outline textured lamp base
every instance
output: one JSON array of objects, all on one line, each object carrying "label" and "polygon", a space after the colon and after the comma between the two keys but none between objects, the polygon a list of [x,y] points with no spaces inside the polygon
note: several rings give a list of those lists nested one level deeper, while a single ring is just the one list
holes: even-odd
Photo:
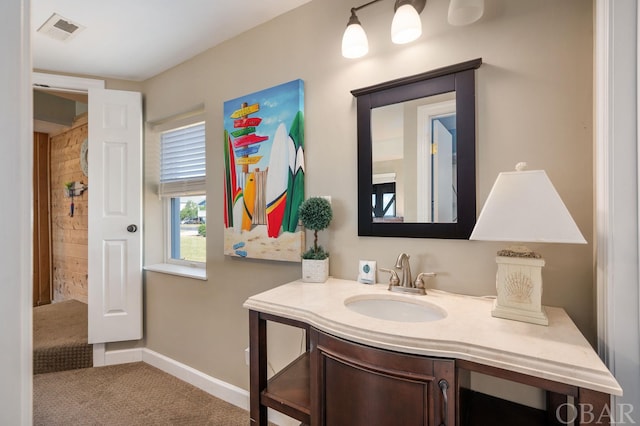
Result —
[{"label": "textured lamp base", "polygon": [[548,319],[541,304],[542,292],[542,285],[541,270],[545,263],[543,259],[536,257],[522,257],[522,251],[507,250],[499,253],[495,260],[498,266],[496,278],[497,297],[492,312],[492,316],[502,318],[532,323],[540,325],[548,325]]},{"label": "textured lamp base", "polygon": [[548,319],[543,307],[539,312],[530,311],[511,307],[500,306],[497,300],[493,304],[492,316],[495,317],[532,323],[540,325],[548,325]]}]

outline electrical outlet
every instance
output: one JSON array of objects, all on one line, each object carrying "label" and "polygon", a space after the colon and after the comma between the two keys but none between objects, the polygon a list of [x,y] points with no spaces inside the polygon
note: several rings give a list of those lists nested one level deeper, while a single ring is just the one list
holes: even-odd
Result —
[{"label": "electrical outlet", "polygon": [[323,195],[325,196],[319,196],[322,198],[326,199],[329,203],[330,205],[331,203],[331,196],[327,195]]},{"label": "electrical outlet", "polygon": [[248,367],[250,363],[250,351],[248,346],[244,351],[245,355],[245,362]]}]

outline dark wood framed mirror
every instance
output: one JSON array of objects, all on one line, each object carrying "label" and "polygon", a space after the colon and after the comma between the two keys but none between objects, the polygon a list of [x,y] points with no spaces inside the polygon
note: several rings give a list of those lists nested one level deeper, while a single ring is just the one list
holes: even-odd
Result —
[{"label": "dark wood framed mirror", "polygon": [[367,236],[468,239],[476,222],[475,130],[475,71],[482,63],[481,58],[352,91],[357,103],[358,179],[358,235]]}]

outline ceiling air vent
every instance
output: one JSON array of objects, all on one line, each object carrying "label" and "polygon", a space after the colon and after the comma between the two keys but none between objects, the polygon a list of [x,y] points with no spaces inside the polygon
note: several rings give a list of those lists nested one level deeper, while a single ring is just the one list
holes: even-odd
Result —
[{"label": "ceiling air vent", "polygon": [[85,27],[79,24],[61,16],[55,13],[37,30],[37,31],[57,40],[66,41],[72,38],[84,29]]}]

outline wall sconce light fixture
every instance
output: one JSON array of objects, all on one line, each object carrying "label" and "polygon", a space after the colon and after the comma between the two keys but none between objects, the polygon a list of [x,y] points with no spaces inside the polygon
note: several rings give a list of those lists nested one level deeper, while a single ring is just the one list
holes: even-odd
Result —
[{"label": "wall sconce light fixture", "polygon": [[457,26],[469,25],[482,17],[484,10],[484,0],[451,0],[448,11],[448,20],[449,24]]},{"label": "wall sconce light fixture", "polygon": [[[419,15],[425,7],[426,0],[396,0],[394,7],[395,12],[391,27],[391,37],[393,42],[397,44],[404,44],[416,40],[422,33],[421,19]],[[358,58],[364,56],[368,51],[368,42],[366,34],[355,12],[382,0],[374,0],[360,6],[352,8],[350,18],[342,40],[342,55],[346,58]]]},{"label": "wall sconce light fixture", "polygon": [[[422,30],[420,15],[426,4],[426,0],[395,0],[394,9],[394,15],[391,27],[391,38],[394,44],[405,44],[415,40],[421,36]],[[360,6],[352,8],[350,17],[342,39],[342,55],[346,58],[360,58],[368,53],[368,42],[366,34],[355,12],[382,0],[374,0]],[[451,0],[448,13],[449,23],[453,25],[467,25],[477,20],[482,16],[484,9],[484,0]]]},{"label": "wall sconce light fixture", "polygon": [[392,21],[391,32],[392,42],[396,44],[405,44],[413,41],[420,37],[422,32],[421,20],[419,15],[425,7],[426,0],[396,0],[394,8],[395,13]]}]

